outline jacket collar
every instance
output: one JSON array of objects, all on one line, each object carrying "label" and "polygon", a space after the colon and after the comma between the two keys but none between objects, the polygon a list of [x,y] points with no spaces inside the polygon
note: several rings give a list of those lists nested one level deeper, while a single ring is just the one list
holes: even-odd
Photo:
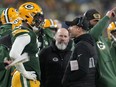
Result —
[{"label": "jacket collar", "polygon": [[84,34],[74,39],[74,43],[76,44],[81,41],[85,41],[91,44],[92,45],[94,45],[93,39],[90,34]]}]

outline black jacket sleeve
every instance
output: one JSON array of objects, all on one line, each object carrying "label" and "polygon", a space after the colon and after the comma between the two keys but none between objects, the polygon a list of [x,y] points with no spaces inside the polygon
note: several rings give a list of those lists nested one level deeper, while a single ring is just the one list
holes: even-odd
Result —
[{"label": "black jacket sleeve", "polygon": [[45,55],[46,52],[45,49],[42,49],[40,53],[39,54],[40,65],[41,75],[41,87],[45,87],[46,76],[45,73],[45,66],[46,66],[45,62],[46,58],[45,60],[46,56],[45,58],[46,53]]}]

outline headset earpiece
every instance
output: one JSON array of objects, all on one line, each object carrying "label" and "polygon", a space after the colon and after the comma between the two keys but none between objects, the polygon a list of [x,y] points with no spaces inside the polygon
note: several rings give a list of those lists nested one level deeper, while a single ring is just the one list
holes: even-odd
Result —
[{"label": "headset earpiece", "polygon": [[77,25],[81,27],[83,26],[84,18],[85,17],[81,17],[80,16],[79,21]]},{"label": "headset earpiece", "polygon": [[88,30],[89,23],[86,18],[87,17],[80,17],[79,20],[78,24],[76,24],[86,30]]}]

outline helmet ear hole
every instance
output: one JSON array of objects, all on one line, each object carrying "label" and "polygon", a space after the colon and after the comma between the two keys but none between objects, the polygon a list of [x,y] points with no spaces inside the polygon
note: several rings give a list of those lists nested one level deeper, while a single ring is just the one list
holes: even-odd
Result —
[{"label": "helmet ear hole", "polygon": [[29,18],[29,16],[25,15],[26,18]]},{"label": "helmet ear hole", "polygon": [[14,10],[11,11],[14,12]]}]

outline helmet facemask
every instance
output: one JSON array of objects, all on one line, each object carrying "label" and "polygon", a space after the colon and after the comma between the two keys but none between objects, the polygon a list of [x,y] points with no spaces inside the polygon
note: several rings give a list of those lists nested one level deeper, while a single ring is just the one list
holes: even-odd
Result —
[{"label": "helmet facemask", "polygon": [[34,27],[35,26],[37,28],[42,28],[44,23],[44,15],[39,13],[37,13],[33,18],[32,26]]}]

